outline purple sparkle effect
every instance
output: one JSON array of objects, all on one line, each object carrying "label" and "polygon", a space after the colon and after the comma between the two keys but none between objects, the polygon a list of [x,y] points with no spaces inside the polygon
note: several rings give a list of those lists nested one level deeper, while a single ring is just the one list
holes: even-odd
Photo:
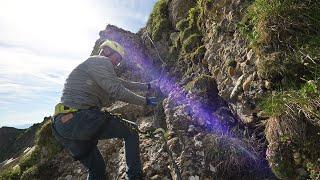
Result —
[{"label": "purple sparkle effect", "polygon": [[133,44],[134,40],[130,39],[123,39],[124,36],[115,31],[110,31],[109,29],[107,36],[100,38],[103,39],[109,39],[117,41],[125,47],[128,59],[127,59],[129,67],[135,70],[140,69],[140,73],[144,75],[143,71],[147,71],[149,76],[153,79],[159,79],[158,85],[163,94],[167,96],[172,98],[177,106],[185,104],[190,106],[192,110],[192,119],[196,120],[200,124],[204,124],[204,127],[210,132],[227,136],[229,140],[250,158],[256,161],[259,159],[256,155],[248,150],[243,146],[241,141],[229,131],[227,126],[223,126],[212,113],[212,112],[206,108],[201,101],[197,100],[196,96],[190,92],[186,92],[177,82],[174,77],[169,77],[169,75],[165,74],[158,69],[153,64],[151,59],[141,52],[141,47],[135,48],[138,44]]}]

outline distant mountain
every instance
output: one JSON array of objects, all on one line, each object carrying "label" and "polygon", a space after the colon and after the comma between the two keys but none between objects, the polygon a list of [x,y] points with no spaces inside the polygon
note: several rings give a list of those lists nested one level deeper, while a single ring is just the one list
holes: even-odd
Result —
[{"label": "distant mountain", "polygon": [[32,126],[34,124],[20,124],[22,125],[18,125],[14,126],[14,128],[21,129],[26,129]]},{"label": "distant mountain", "polygon": [[1,127],[0,130],[0,162],[1,162],[7,159],[14,158],[24,151],[25,148],[29,147],[34,145],[34,139],[36,131],[36,130],[39,126],[39,124],[35,124],[33,125],[27,129],[19,129],[12,127]]}]

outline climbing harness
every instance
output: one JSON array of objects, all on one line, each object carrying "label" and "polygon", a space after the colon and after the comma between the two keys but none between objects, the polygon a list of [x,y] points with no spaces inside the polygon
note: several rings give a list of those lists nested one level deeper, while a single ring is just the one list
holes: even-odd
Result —
[{"label": "climbing harness", "polygon": [[76,112],[79,110],[77,109],[71,108],[66,106],[61,103],[58,103],[55,107],[54,116],[57,116],[59,114],[65,114],[69,113]]}]

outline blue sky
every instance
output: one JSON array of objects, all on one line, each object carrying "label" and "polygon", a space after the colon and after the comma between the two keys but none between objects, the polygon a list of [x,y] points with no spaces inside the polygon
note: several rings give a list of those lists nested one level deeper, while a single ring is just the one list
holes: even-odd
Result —
[{"label": "blue sky", "polygon": [[100,30],[104,29],[107,24],[113,24],[130,31],[136,32],[145,25],[154,4],[157,0],[30,0],[26,1],[22,0],[0,0],[0,126],[8,126],[21,127],[27,124],[31,124],[42,121],[44,116],[48,116],[52,114],[54,106],[59,100],[65,79],[72,68],[86,59],[91,52]]}]

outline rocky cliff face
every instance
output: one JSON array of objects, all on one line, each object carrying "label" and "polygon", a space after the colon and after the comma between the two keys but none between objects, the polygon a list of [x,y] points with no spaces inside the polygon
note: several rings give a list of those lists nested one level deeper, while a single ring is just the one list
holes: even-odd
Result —
[{"label": "rocky cliff face", "polygon": [[[319,149],[320,123],[319,43],[320,36],[319,15],[320,3],[315,1],[275,0],[271,1],[261,0],[249,1],[215,0],[158,0],[146,26],[135,34],[110,25],[100,32],[100,38],[96,43],[92,54],[96,54],[100,43],[105,39],[115,40],[126,48],[127,55],[125,66],[118,70],[119,75],[128,79],[146,81],[158,79],[159,89],[155,93],[164,99],[154,111],[119,103],[110,108],[110,111],[125,114],[127,119],[135,120],[142,131],[159,126],[165,129],[154,139],[141,135],[140,144],[143,167],[146,179],[280,179],[320,179]],[[37,165],[23,162],[17,175],[26,178],[39,178],[49,174],[52,179],[85,179],[85,171],[79,163],[72,160],[65,151],[53,151],[54,139],[44,141],[37,140],[36,149],[41,155],[40,160],[35,161]],[[108,174],[111,179],[125,179],[125,163],[123,143],[119,140],[100,141],[99,146],[106,160]],[[43,127],[43,136],[49,134]],[[51,172],[46,171],[47,167],[53,168]]]}]

